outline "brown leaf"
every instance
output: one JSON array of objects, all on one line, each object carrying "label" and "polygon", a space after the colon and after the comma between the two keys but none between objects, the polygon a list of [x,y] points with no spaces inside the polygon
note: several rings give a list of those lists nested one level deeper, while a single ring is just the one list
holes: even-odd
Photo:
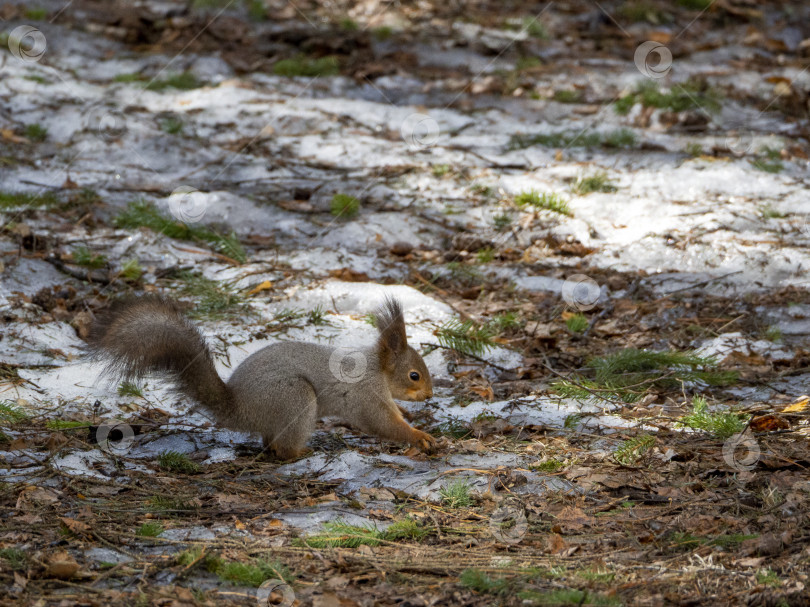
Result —
[{"label": "brown leaf", "polygon": [[76,534],[88,534],[90,531],[90,527],[88,524],[78,520],[65,517],[60,517],[59,520],[71,531]]},{"label": "brown leaf", "polygon": [[586,514],[582,509],[574,506],[566,506],[557,516],[557,525],[563,532],[574,532],[582,530],[586,525],[590,526],[594,519]]},{"label": "brown leaf", "polygon": [[349,268],[344,268],[340,269],[332,270],[328,273],[333,277],[346,282],[366,282],[370,279],[366,273],[357,271]]},{"label": "brown leaf", "polygon": [[20,590],[24,590],[27,585],[28,581],[26,577],[25,577],[17,571],[13,571],[14,579],[14,585],[20,589]]},{"label": "brown leaf", "polygon": [[767,432],[782,429],[786,429],[790,427],[789,422],[783,418],[772,414],[754,417],[751,421],[750,426],[751,430],[755,432]]},{"label": "brown leaf", "polygon": [[489,402],[492,402],[494,399],[494,391],[490,385],[481,385],[477,386],[472,386],[470,389],[471,391],[480,396]]},{"label": "brown leaf", "polygon": [[68,553],[64,551],[60,551],[51,556],[48,560],[46,570],[46,576],[61,579],[69,579],[77,573],[80,567],[73,557]]},{"label": "brown leaf", "polygon": [[563,538],[558,533],[554,533],[549,536],[548,543],[548,547],[550,552],[555,553],[562,553],[566,549],[567,545]]}]

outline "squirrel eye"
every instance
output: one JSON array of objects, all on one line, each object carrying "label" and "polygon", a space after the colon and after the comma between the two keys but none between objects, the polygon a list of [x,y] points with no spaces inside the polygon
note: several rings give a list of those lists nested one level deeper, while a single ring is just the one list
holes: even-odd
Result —
[{"label": "squirrel eye", "polygon": [[413,371],[411,372],[410,372],[409,376],[412,381],[418,381],[420,378],[420,376],[418,372]]}]

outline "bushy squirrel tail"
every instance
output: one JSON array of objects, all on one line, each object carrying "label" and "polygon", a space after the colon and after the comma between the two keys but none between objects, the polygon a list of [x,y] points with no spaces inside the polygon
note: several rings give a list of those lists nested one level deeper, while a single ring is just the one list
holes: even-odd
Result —
[{"label": "bushy squirrel tail", "polygon": [[232,395],[216,371],[210,351],[200,331],[181,312],[175,303],[155,294],[118,300],[97,319],[91,328],[89,339],[90,352],[93,357],[106,363],[106,371],[129,380],[142,377],[148,373],[162,374],[172,382],[176,391],[189,397],[207,409],[219,419],[227,418],[233,410]]}]

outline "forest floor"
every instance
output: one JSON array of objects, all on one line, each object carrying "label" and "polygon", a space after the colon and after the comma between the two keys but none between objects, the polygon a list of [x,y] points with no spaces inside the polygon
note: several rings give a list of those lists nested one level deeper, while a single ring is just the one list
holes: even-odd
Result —
[{"label": "forest floor", "polygon": [[[810,268],[810,5],[730,0],[423,3],[210,0],[125,3],[44,0],[0,5],[0,602],[24,605],[363,605],[808,605],[810,562],[809,398]],[[304,459],[282,463],[262,452],[258,437],[219,429],[155,378],[139,384],[113,382],[82,355],[92,318],[122,294],[146,292],[175,296],[203,329],[223,378],[253,351],[284,338],[357,346],[376,339],[366,316],[390,293],[403,301],[410,343],[422,353],[434,379],[435,396],[425,403],[407,403],[415,425],[439,438],[437,453],[428,454],[358,434],[335,420],[323,420]]]}]

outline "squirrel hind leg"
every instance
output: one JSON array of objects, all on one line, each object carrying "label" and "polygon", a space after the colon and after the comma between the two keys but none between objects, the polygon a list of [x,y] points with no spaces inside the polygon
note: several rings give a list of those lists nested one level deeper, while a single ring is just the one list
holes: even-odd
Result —
[{"label": "squirrel hind leg", "polygon": [[273,451],[282,461],[300,458],[311,450],[306,447],[306,443],[314,431],[317,420],[317,402],[314,389],[306,380],[297,379],[282,385],[276,385],[273,394],[282,395],[282,399],[275,399],[279,404],[270,411],[265,411],[266,415],[256,420],[252,430],[258,432],[262,435],[264,447]]}]

